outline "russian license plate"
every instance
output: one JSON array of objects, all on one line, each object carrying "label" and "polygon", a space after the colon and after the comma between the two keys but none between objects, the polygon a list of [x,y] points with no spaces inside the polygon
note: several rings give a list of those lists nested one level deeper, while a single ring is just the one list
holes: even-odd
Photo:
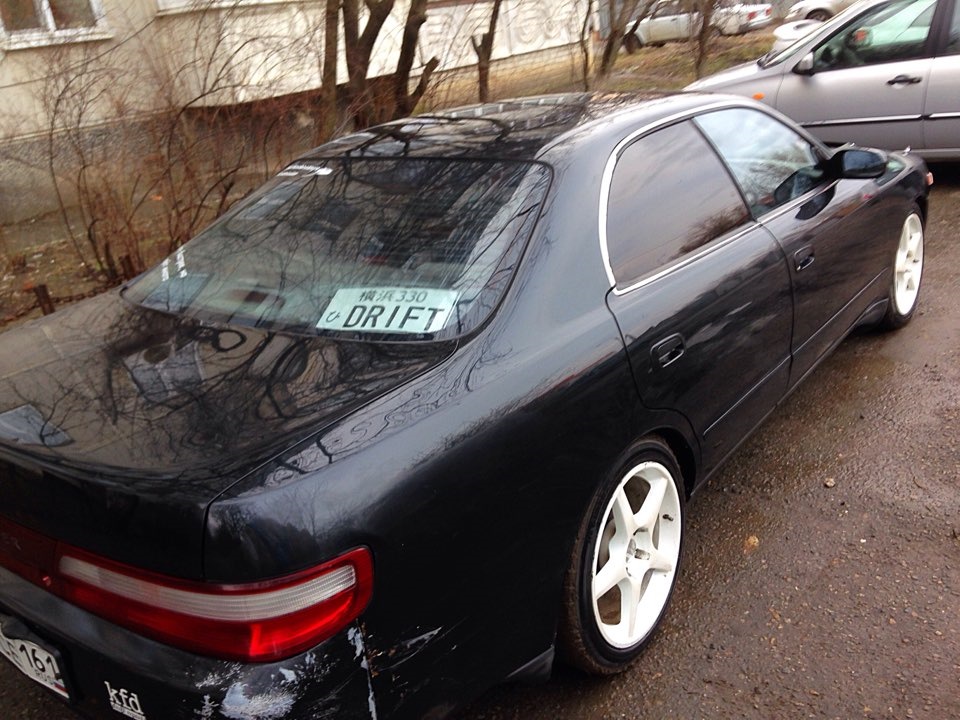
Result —
[{"label": "russian license plate", "polygon": [[63,697],[69,699],[69,694],[64,683],[58,661],[55,652],[29,640],[7,636],[8,630],[13,635],[19,634],[9,629],[11,625],[17,622],[0,615],[0,653],[10,660],[19,670],[32,679]]}]

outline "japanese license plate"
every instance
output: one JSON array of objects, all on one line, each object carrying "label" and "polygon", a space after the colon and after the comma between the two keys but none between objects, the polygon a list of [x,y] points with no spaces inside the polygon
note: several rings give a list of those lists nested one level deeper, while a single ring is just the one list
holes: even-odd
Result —
[{"label": "japanese license plate", "polygon": [[11,625],[20,624],[5,616],[0,616],[0,653],[12,662],[19,670],[32,679],[61,696],[69,699],[69,695],[63,680],[58,660],[54,651],[29,640],[8,636],[7,631],[14,635],[20,634],[10,629]]},{"label": "japanese license plate", "polygon": [[360,332],[397,333],[433,333],[442,329],[450,318],[459,298],[460,291],[431,288],[372,287],[368,288],[339,288],[316,325],[318,329]]}]

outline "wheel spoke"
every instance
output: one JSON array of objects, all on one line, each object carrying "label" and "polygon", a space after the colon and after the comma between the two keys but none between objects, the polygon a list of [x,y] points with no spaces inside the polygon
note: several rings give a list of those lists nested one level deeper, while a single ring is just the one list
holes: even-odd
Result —
[{"label": "wheel spoke", "polygon": [[650,486],[649,491],[640,509],[633,518],[636,527],[650,533],[659,517],[663,502],[666,489],[666,479],[658,477],[649,481]]},{"label": "wheel spoke", "polygon": [[598,600],[627,577],[626,565],[622,552],[615,555],[612,553],[610,558],[596,575],[593,584],[593,598]]},{"label": "wheel spoke", "polygon": [[637,527],[632,509],[623,487],[617,491],[614,501],[612,509],[616,530],[616,534],[624,538],[628,538],[636,531]]},{"label": "wheel spoke", "polygon": [[914,262],[916,261],[921,248],[922,238],[922,233],[914,231],[912,231],[907,242],[907,260]]},{"label": "wheel spoke", "polygon": [[642,597],[642,586],[639,580],[630,577],[628,582],[621,587],[621,612],[619,625],[625,632],[627,637],[633,638],[635,634],[640,602]]}]

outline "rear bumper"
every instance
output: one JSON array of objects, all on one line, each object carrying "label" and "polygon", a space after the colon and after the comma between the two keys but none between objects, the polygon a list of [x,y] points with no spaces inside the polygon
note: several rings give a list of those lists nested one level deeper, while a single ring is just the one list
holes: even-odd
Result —
[{"label": "rear bumper", "polygon": [[[320,717],[368,719],[376,714],[362,637],[355,625],[307,652],[277,663],[247,664],[196,656],[142,637],[64,602],[7,570],[0,567],[0,613],[19,619],[43,645],[58,652],[72,708],[83,717],[113,719],[124,716],[139,720],[187,720],[249,717],[302,719]],[[33,682],[23,675],[23,683]]]}]

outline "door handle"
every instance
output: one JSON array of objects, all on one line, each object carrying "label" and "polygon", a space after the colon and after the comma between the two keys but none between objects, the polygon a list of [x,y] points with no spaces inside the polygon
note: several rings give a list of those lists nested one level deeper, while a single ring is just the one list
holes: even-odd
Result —
[{"label": "door handle", "polygon": [[813,246],[805,246],[794,253],[795,267],[796,271],[799,272],[809,267],[814,261],[815,255]]},{"label": "door handle", "polygon": [[909,76],[905,74],[901,74],[885,82],[890,86],[908,84],[917,84],[922,81],[922,77],[913,76]]},{"label": "door handle", "polygon": [[680,334],[674,334],[660,341],[653,346],[651,352],[655,364],[662,368],[671,364],[680,358],[683,354],[685,350],[685,344],[683,338]]}]

